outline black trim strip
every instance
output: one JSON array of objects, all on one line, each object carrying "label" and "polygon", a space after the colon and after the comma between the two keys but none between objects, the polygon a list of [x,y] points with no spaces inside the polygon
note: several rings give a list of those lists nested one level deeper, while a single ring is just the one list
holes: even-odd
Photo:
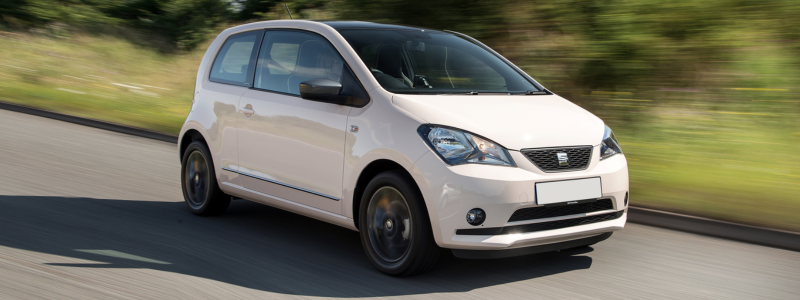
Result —
[{"label": "black trim strip", "polygon": [[228,171],[233,172],[238,174],[268,182],[301,191],[327,198],[332,200],[339,201],[340,199],[335,197],[320,193],[306,189],[291,185],[280,182],[262,177],[243,172],[238,171],[224,167],[221,169]]},{"label": "black trim strip", "polygon": [[[529,221],[539,219],[558,217],[563,217],[580,214],[584,214],[605,211],[614,211],[614,206],[612,198],[604,198],[602,199],[591,199],[549,204],[542,206],[537,206],[522,208],[515,211],[507,222],[512,222]],[[566,204],[574,202],[576,204]]]},{"label": "black trim strip", "polygon": [[612,213],[602,214],[589,216],[578,218],[558,220],[549,222],[535,223],[501,227],[488,228],[466,229],[460,229],[456,230],[456,235],[499,235],[534,232],[541,231],[558,229],[607,221],[618,219],[626,212],[622,210]]}]

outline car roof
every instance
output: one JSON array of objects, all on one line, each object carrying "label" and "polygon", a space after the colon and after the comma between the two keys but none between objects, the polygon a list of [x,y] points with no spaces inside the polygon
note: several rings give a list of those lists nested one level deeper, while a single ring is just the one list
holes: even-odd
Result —
[{"label": "car roof", "polygon": [[[381,29],[404,30],[431,30],[426,28],[415,27],[400,25],[384,24],[371,22],[359,21],[317,21],[331,27],[338,31],[345,29]],[[440,31],[438,30],[433,30],[434,31]]]}]

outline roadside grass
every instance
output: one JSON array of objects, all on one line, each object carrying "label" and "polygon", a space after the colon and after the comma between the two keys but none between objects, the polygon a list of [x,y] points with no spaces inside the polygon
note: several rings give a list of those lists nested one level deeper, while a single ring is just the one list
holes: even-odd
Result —
[{"label": "roadside grass", "polygon": [[[731,69],[703,75],[717,85],[713,88],[660,89],[653,86],[639,91],[594,91],[584,95],[578,103],[599,116],[611,126],[620,140],[630,168],[631,204],[636,205],[760,226],[800,231],[800,97],[796,82],[800,75],[788,68],[792,56],[762,47],[742,53],[739,61],[729,64]],[[83,36],[61,37],[8,33],[0,33],[0,100],[78,116],[138,127],[176,135],[190,107],[195,74],[205,46],[194,52],[178,54],[162,54],[109,36]],[[534,69],[531,74],[547,83],[562,74],[538,74]]]},{"label": "roadside grass", "polygon": [[158,53],[152,50],[138,47],[124,40],[107,36],[75,36],[69,37],[43,36],[0,32],[0,100],[95,119],[173,134],[177,134],[190,106],[197,65],[202,57],[202,52],[197,51],[179,55]]},{"label": "roadside grass", "polygon": [[619,138],[630,167],[631,204],[741,223],[796,231],[800,231],[800,130],[800,90],[797,83],[800,78],[796,57],[780,46],[754,40],[756,47],[745,47],[733,54],[734,60],[725,67],[699,74],[697,85],[686,89],[656,89],[649,91],[618,94],[593,94],[591,109],[612,127]]},{"label": "roadside grass", "polygon": [[732,111],[718,112],[713,108],[699,109],[690,115],[669,112],[669,108],[659,107],[651,108],[657,112],[644,114],[654,118],[649,122],[630,126],[612,121],[608,123],[616,130],[630,167],[631,204],[754,225],[800,231],[800,198],[800,128],[796,122],[800,117],[796,111],[767,105],[754,105],[762,110]]}]

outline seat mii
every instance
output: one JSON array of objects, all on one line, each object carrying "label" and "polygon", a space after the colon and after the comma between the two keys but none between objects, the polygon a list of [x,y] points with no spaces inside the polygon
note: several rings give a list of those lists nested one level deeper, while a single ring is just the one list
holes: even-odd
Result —
[{"label": "seat mii", "polygon": [[247,199],[358,231],[368,260],[381,272],[398,277],[427,271],[445,248],[459,258],[478,259],[510,257],[591,245],[605,239],[624,227],[627,218],[628,176],[626,160],[612,131],[597,117],[546,89],[508,60],[473,38],[453,32],[362,22],[324,22],[285,20],[246,24],[225,30],[213,41],[200,64],[191,110],[179,135],[182,192],[189,209],[198,216],[223,214],[233,197]]}]

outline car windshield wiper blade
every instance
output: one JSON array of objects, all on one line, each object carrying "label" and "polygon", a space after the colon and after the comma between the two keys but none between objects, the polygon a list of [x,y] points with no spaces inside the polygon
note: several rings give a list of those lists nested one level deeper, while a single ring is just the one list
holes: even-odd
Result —
[{"label": "car windshield wiper blade", "polygon": [[533,91],[529,90],[525,92],[525,95],[545,95],[548,93],[545,91]]},{"label": "car windshield wiper blade", "polygon": [[[480,94],[484,95],[488,94],[501,95],[508,95],[512,94],[512,93],[504,91],[495,91],[497,92],[490,91],[486,92],[470,91],[472,92],[467,92],[466,95],[478,95]],[[454,93],[452,94],[456,94],[457,93]],[[462,94],[460,93],[459,93],[458,94]]]}]

